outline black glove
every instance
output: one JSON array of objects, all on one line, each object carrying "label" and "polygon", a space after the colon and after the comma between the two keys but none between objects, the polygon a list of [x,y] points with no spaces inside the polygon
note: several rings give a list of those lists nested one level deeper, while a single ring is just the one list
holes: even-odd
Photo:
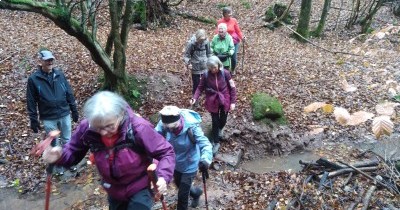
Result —
[{"label": "black glove", "polygon": [[79,116],[78,112],[72,112],[72,118],[73,122],[76,122],[74,123],[78,122]]},{"label": "black glove", "polygon": [[200,161],[199,166],[199,168],[200,172],[204,173],[207,172],[208,173],[209,164],[208,163],[204,161]]},{"label": "black glove", "polygon": [[33,131],[34,133],[38,133],[38,132],[40,129],[40,125],[39,121],[35,119],[33,121],[31,118],[30,127]]}]

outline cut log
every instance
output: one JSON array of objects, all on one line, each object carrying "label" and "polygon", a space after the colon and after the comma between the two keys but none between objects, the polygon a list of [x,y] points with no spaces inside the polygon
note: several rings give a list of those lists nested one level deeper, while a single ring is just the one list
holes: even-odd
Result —
[{"label": "cut log", "polygon": [[373,185],[373,186],[370,187],[365,196],[363,200],[363,205],[362,210],[367,210],[369,205],[369,203],[371,199],[372,195],[374,192],[376,188],[377,187]]}]

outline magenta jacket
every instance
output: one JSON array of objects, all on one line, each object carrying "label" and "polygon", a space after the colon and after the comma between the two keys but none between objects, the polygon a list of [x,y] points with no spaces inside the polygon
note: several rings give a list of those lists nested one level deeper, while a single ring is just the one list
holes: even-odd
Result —
[{"label": "magenta jacket", "polygon": [[[151,158],[158,160],[157,171],[157,175],[164,178],[168,184],[171,181],[175,165],[175,154],[172,146],[159,134],[154,129],[152,124],[140,117],[134,114],[130,107],[128,106],[125,119],[120,128],[121,137],[117,140],[116,145],[125,142],[125,138],[129,128],[132,128],[135,139],[135,144],[144,151],[135,152],[133,149],[125,147],[115,152],[113,161],[109,161],[108,157],[111,150],[107,149],[93,152],[97,168],[102,178],[102,185],[112,198],[123,201],[127,200],[133,195],[139,191],[149,187],[149,182],[146,170],[151,162]],[[104,145],[101,140],[101,135],[89,128],[88,120],[84,119],[80,124],[73,134],[71,139],[65,146],[61,157],[56,164],[68,167],[79,163],[85,156],[91,146],[98,145]]]},{"label": "magenta jacket", "polygon": [[[205,108],[211,113],[218,113],[219,106],[223,106],[226,113],[230,110],[230,104],[236,104],[236,88],[230,86],[229,82],[232,78],[230,72],[227,70],[223,69],[216,74],[212,74],[209,70],[205,75],[204,73],[202,77],[194,95],[193,98],[197,101],[202,92],[205,91]],[[223,76],[222,71],[225,71]]]}]

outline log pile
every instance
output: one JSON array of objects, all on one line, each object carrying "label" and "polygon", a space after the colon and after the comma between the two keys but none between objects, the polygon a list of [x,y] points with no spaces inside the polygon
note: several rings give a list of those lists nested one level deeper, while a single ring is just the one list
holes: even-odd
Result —
[{"label": "log pile", "polygon": [[[303,183],[313,182],[317,182],[319,191],[323,192],[331,190],[334,182],[341,181],[340,187],[345,191],[352,191],[359,195],[355,198],[341,198],[347,201],[347,210],[360,209],[368,209],[368,207],[375,194],[379,191],[385,191],[394,197],[400,197],[400,173],[398,169],[396,169],[396,162],[400,161],[400,157],[397,158],[387,159],[375,154],[376,158],[353,163],[348,163],[339,160],[335,162],[322,158],[314,162],[309,162],[300,160],[299,162],[303,167],[303,171],[309,176]],[[377,205],[377,203],[384,208],[389,209],[397,209],[388,200],[376,199],[373,204]],[[298,206],[301,206],[303,191],[297,199]],[[287,209],[295,209],[294,206],[287,206]]]}]

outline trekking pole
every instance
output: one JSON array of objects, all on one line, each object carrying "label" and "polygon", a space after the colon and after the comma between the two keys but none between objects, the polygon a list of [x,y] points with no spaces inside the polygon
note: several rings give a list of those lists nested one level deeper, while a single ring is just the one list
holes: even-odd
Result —
[{"label": "trekking pole", "polygon": [[156,183],[157,183],[158,179],[156,172],[156,164],[152,163],[154,164],[150,164],[147,169],[147,172],[150,180],[153,185],[154,189],[154,197],[155,201],[156,201],[160,200],[162,204],[163,210],[167,210],[167,206],[163,195],[159,193]]},{"label": "trekking pole", "polygon": [[[56,145],[56,138],[60,133],[60,131],[56,130],[54,131],[50,131],[47,137],[42,141],[41,142],[34,146],[30,153],[31,155],[38,156],[42,155],[43,151],[50,145],[53,147],[57,146]],[[51,189],[51,182],[54,165],[55,164],[50,164],[46,167],[47,179],[46,177],[45,202],[45,210],[49,210],[49,206]]]},{"label": "trekking pole", "polygon": [[208,210],[208,206],[207,193],[206,183],[206,179],[210,177],[209,176],[208,171],[204,171],[205,172],[202,172],[203,188],[204,193],[205,197],[205,200],[206,210]]},{"label": "trekking pole", "polygon": [[241,68],[242,72],[244,72],[244,64],[245,50],[245,42],[243,39],[243,51],[242,52],[243,56],[242,54]]},{"label": "trekking pole", "polygon": [[[45,201],[45,210],[49,210],[50,195],[51,191],[51,186],[52,182],[51,182],[53,170],[54,168],[54,164],[49,164],[46,168],[47,178],[46,178]],[[51,142],[51,146],[53,147],[56,146],[56,139],[54,138]]]}]

